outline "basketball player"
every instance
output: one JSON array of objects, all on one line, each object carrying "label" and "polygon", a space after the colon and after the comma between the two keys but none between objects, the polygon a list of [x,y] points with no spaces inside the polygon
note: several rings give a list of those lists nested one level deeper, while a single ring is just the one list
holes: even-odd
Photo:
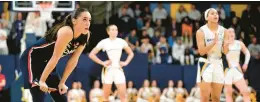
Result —
[{"label": "basketball player", "polygon": [[[25,89],[29,88],[34,102],[43,102],[44,100],[45,92],[50,92],[50,93],[55,102],[66,102],[66,98],[64,94],[66,93],[68,88],[65,84],[68,77],[74,69],[77,64],[79,58],[88,41],[89,37],[89,29],[90,25],[91,17],[90,13],[85,9],[80,8],[73,10],[72,14],[68,15],[62,23],[57,25],[53,27],[46,33],[45,37],[39,40],[34,44],[28,48],[24,51],[21,57],[21,68],[23,73],[24,79],[24,85]],[[72,54],[66,66],[62,77],[60,78],[55,70],[54,70],[60,58],[70,54]],[[51,88],[59,88],[58,92],[57,90]]]},{"label": "basketball player", "polygon": [[[225,70],[225,84],[226,94],[225,92],[227,102],[233,102],[232,95],[232,84],[233,84],[238,88],[240,92],[243,96],[243,102],[250,102],[249,91],[247,87],[248,87],[243,76],[243,72],[244,71],[247,69],[250,58],[250,53],[249,51],[244,44],[244,43],[238,40],[235,40],[235,32],[233,28],[229,28],[227,31],[229,38],[230,43],[229,43],[228,47],[227,47],[229,51],[226,56],[229,64],[229,68]],[[242,51],[245,55],[245,60],[241,70],[239,62],[240,52]],[[242,72],[242,68],[243,70]]]},{"label": "basketball player", "polygon": [[[89,57],[94,61],[99,64],[104,66],[102,73],[102,79],[104,94],[104,101],[107,102],[109,101],[109,96],[111,89],[111,88],[113,81],[116,85],[121,102],[127,102],[126,93],[126,85],[125,76],[122,68],[128,65],[132,59],[134,55],[130,47],[128,46],[126,41],[120,38],[117,38],[118,33],[118,29],[116,25],[109,25],[106,30],[109,36],[109,38],[104,39],[100,41],[94,49],[90,52]],[[108,61],[102,61],[95,55],[101,50],[106,51],[107,54],[109,59]],[[122,53],[122,49],[124,49],[128,55],[126,61],[120,61],[121,55]]]},{"label": "basketball player", "polygon": [[[206,57],[201,57],[199,58],[197,75],[197,84],[198,82],[200,87],[201,93],[201,102],[209,102],[209,99],[211,95],[212,102],[219,102],[222,89],[224,82],[224,74],[222,60],[222,53],[223,47],[227,46],[228,42],[224,42],[224,39],[227,40],[227,36],[224,36],[224,32],[226,32],[225,28],[221,26],[218,24],[219,18],[218,12],[214,8],[210,8],[205,11],[204,17],[207,22],[207,23],[198,30],[196,36],[198,51],[201,56],[205,56]],[[227,51],[223,52],[226,53]]]}]

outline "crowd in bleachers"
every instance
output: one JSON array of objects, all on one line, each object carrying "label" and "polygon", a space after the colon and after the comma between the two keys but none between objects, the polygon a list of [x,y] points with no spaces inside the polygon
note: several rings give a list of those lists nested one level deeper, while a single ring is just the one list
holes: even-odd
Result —
[{"label": "crowd in bleachers", "polygon": [[[196,5],[191,4],[189,13],[183,5],[180,5],[176,13],[175,17],[171,17],[169,13],[164,7],[162,3],[158,3],[156,8],[152,10],[147,4],[143,9],[140,8],[140,4],[136,3],[136,4],[131,6],[134,8],[129,7],[129,4],[124,4],[118,11],[117,15],[116,15],[110,19],[110,23],[117,24],[119,28],[119,37],[124,38],[135,52],[143,53],[147,53],[149,56],[148,60],[152,64],[170,64],[193,65],[195,61],[198,56],[196,44],[196,37],[195,39],[196,31],[205,23],[204,16],[204,11],[200,11],[196,9]],[[260,22],[254,17],[260,15],[260,6],[253,10],[249,4],[242,13],[242,17],[237,17],[234,11],[230,11],[230,16],[225,15],[228,13],[224,10],[222,3],[215,8],[219,13],[219,24],[227,28],[232,27],[235,29],[237,39],[243,41],[247,45],[254,46],[253,48],[249,47],[250,52],[253,53],[253,57],[259,59],[260,52],[260,48],[257,42],[253,43],[253,39],[257,40],[258,35],[260,29],[258,24],[253,22]]]}]

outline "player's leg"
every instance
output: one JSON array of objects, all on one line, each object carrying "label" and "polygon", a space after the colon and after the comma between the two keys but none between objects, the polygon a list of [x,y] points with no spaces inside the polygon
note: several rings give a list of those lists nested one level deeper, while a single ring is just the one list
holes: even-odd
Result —
[{"label": "player's leg", "polygon": [[40,90],[39,86],[35,86],[31,88],[30,89],[30,90],[32,97],[33,102],[44,102],[45,97],[45,93]]},{"label": "player's leg", "polygon": [[244,102],[250,102],[250,93],[248,89],[248,87],[244,79],[243,74],[243,73],[240,67],[236,67],[236,69],[234,69],[234,82],[235,86],[239,89],[240,93],[244,96],[243,97]]},{"label": "player's leg", "polygon": [[232,96],[233,90],[232,85],[225,85],[225,90],[226,102],[233,102],[233,100]]},{"label": "player's leg", "polygon": [[118,68],[117,70],[116,68],[114,75],[115,73],[114,77],[115,75],[114,79],[115,78],[114,80],[118,91],[119,97],[121,101],[122,102],[127,102],[126,94],[127,96],[126,91],[126,85],[125,76],[122,68]]},{"label": "player's leg", "polygon": [[197,82],[200,88],[201,102],[208,102],[210,97],[211,89],[212,73],[211,69],[212,71],[212,69],[208,63],[202,62],[199,61],[198,63],[197,78]]},{"label": "player's leg", "polygon": [[[113,70],[114,69],[106,68],[104,67],[102,71],[102,77],[103,89],[104,93],[103,100],[105,102],[109,102],[109,98],[111,91],[113,80],[113,72],[112,74]],[[111,70],[108,70],[109,69]]]},{"label": "player's leg", "polygon": [[212,82],[213,80],[212,85],[212,91],[211,96],[212,102],[220,102],[220,97],[222,90],[224,82],[224,70],[223,65],[214,65],[214,69],[213,67],[214,70],[212,76],[213,77],[212,80],[213,78]]},{"label": "player's leg", "polygon": [[[46,85],[47,84],[49,88],[56,88],[57,90],[58,91],[51,92],[50,94],[55,102],[67,102],[67,96],[66,98],[65,94],[61,95],[58,90],[58,85],[59,85],[60,79],[58,76],[58,75],[53,74],[51,75],[50,75],[46,81]],[[54,71],[53,73],[55,73]]]},{"label": "player's leg", "polygon": [[109,97],[111,92],[112,84],[103,84],[104,98],[103,102],[104,101],[105,102],[109,102]]},{"label": "player's leg", "polygon": [[233,77],[232,69],[231,68],[227,68],[225,71],[225,91],[226,101],[229,102],[233,102],[232,93],[233,93],[232,82],[232,75]]}]

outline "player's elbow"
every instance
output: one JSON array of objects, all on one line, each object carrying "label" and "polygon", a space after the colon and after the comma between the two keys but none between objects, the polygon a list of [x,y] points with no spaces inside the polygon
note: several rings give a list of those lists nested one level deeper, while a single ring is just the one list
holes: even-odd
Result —
[{"label": "player's elbow", "polygon": [[89,58],[93,59],[95,56],[95,54],[91,53],[89,54]]},{"label": "player's elbow", "polygon": [[204,51],[200,49],[198,49],[198,52],[200,56],[204,56],[205,55],[205,51]]}]

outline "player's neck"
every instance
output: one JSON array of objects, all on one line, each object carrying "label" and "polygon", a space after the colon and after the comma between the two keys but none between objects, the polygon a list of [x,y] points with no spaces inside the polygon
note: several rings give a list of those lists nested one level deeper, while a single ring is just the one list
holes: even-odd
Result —
[{"label": "player's neck", "polygon": [[207,25],[210,30],[217,30],[218,26],[218,23],[216,23],[208,22]]},{"label": "player's neck", "polygon": [[109,37],[110,40],[115,40],[117,38],[115,37]]}]

